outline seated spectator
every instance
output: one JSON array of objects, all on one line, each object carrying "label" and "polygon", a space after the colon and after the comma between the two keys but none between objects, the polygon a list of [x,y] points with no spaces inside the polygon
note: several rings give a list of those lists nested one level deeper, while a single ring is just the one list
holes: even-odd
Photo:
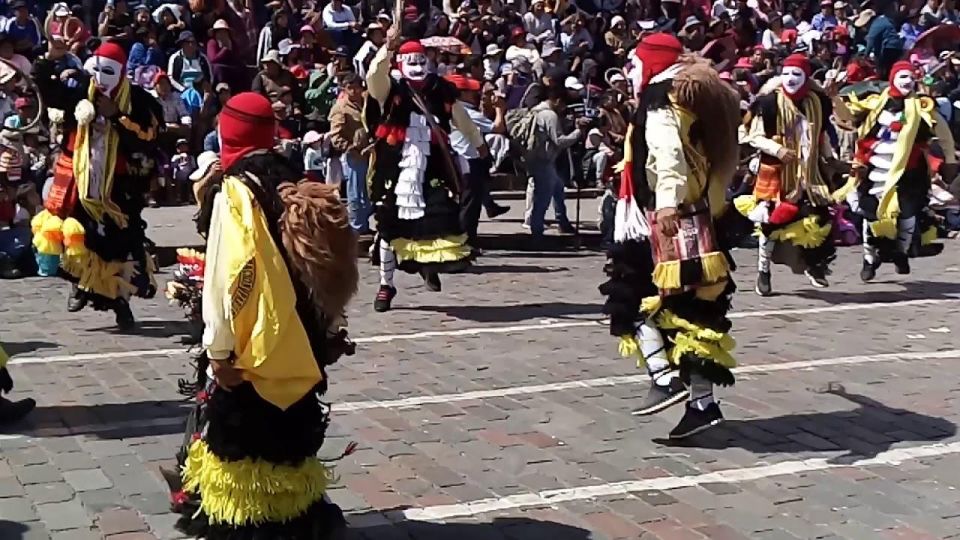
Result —
[{"label": "seated spectator", "polygon": [[185,103],[181,98],[181,94],[173,88],[171,79],[166,73],[162,72],[155,78],[153,93],[162,107],[164,115],[163,120],[166,126],[166,133],[162,134],[161,145],[169,155],[176,146],[170,142],[189,136],[192,119]]},{"label": "seated spectator", "polygon": [[108,2],[104,10],[100,15],[98,22],[98,36],[103,37],[113,37],[122,39],[126,39],[132,36],[133,26],[133,18],[128,8],[128,4],[126,0],[116,0],[113,2]]},{"label": "seated spectator", "polygon": [[323,26],[330,35],[332,39],[337,46],[345,46],[351,52],[355,50],[358,36],[356,32],[358,23],[352,9],[348,6],[344,5],[342,0],[333,0],[323,8],[322,17]]},{"label": "seated spectator", "polygon": [[308,180],[320,182],[324,181],[324,172],[326,167],[327,155],[323,148],[324,139],[322,135],[316,131],[311,130],[305,134],[302,141],[304,161],[303,165],[305,174]]},{"label": "seated spectator", "polygon": [[267,97],[275,96],[279,96],[284,88],[294,91],[294,95],[299,95],[299,86],[297,80],[284,66],[277,50],[270,50],[261,60],[261,69],[254,78],[252,85],[252,91],[260,93]]},{"label": "seated spectator", "polygon": [[208,81],[212,80],[210,65],[205,55],[200,52],[197,41],[191,31],[186,30],[180,33],[177,43],[179,49],[169,58],[167,71],[172,85],[179,93],[190,87],[194,86],[196,82],[202,79]]},{"label": "seated spectator", "polygon": [[212,36],[206,46],[206,55],[211,67],[213,83],[219,83],[224,82],[239,91],[245,88],[244,80],[246,73],[246,67],[240,54],[232,40],[232,32],[226,20],[218,19],[211,29]]},{"label": "seated spectator", "polygon": [[511,32],[511,44],[507,49],[505,56],[506,62],[512,62],[519,57],[524,57],[530,65],[536,64],[539,60],[539,54],[535,46],[528,41],[526,32],[522,27],[516,27]]},{"label": "seated spectator", "polygon": [[92,35],[89,28],[83,23],[79,13],[74,12],[66,3],[57,3],[52,9],[45,25],[46,33],[53,39],[64,41],[68,49],[75,53],[82,49],[87,41]]},{"label": "seated spectator", "polygon": [[185,24],[170,7],[163,7],[160,11],[159,18],[160,22],[157,36],[157,40],[162,50],[167,52],[175,50],[178,46],[178,39],[185,28]]},{"label": "seated spectator", "polygon": [[181,138],[176,141],[176,151],[171,160],[170,165],[173,184],[171,188],[173,192],[174,202],[178,204],[189,203],[189,196],[191,185],[191,176],[197,169],[197,161],[190,153],[190,146],[187,139]]},{"label": "seated spectator", "polygon": [[160,68],[165,67],[165,59],[162,52],[151,35],[151,31],[147,28],[142,26],[136,29],[134,35],[135,40],[128,56],[127,65],[127,72],[128,76],[135,77],[137,72],[147,66],[154,66]]},{"label": "seated spectator", "polygon": [[523,18],[524,24],[524,28],[528,36],[528,40],[535,44],[540,45],[555,38],[553,16],[545,11],[545,4],[544,0],[534,0],[531,4],[531,11],[524,14]]}]

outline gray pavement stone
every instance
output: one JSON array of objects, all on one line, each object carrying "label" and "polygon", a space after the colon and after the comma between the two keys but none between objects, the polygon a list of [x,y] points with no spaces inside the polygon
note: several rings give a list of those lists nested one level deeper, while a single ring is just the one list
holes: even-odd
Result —
[{"label": "gray pavement stone", "polygon": [[58,482],[62,482],[63,478],[56,468],[48,464],[40,464],[36,465],[29,465],[21,467],[15,467],[14,470],[18,479],[23,485],[38,484],[44,484]]},{"label": "gray pavement stone", "polygon": [[74,491],[69,484],[61,482],[46,484],[37,484],[25,486],[27,497],[36,504],[59,502],[63,502],[71,500],[74,496]]},{"label": "gray pavement stone", "polygon": [[24,497],[12,497],[8,498],[0,499],[0,520],[6,520],[16,522],[26,522],[33,521],[38,519],[37,513],[34,509],[31,500]]},{"label": "gray pavement stone", "polygon": [[113,484],[107,476],[99,469],[89,469],[87,470],[76,470],[64,472],[63,477],[76,491],[81,492],[105,489],[113,487]]},{"label": "gray pavement stone", "polygon": [[48,530],[55,531],[88,527],[92,526],[92,519],[86,512],[78,499],[65,502],[42,504],[37,505],[37,512]]},{"label": "gray pavement stone", "polygon": [[25,494],[24,486],[14,477],[8,478],[0,478],[0,499],[4,498],[21,496]]}]

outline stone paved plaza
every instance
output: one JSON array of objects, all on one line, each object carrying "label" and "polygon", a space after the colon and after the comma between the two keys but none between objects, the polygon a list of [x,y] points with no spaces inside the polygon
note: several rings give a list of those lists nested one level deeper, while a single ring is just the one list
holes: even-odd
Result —
[{"label": "stone paved plaza", "polygon": [[[394,311],[379,316],[372,311],[377,271],[362,260],[363,285],[349,316],[359,352],[331,368],[332,427],[322,453],[335,457],[353,440],[360,450],[338,463],[339,482],[330,495],[349,515],[352,539],[560,540],[611,539],[960,539],[960,322],[960,251],[954,241],[939,258],[914,260],[914,274],[905,278],[884,267],[873,285],[859,283],[859,249],[842,249],[828,290],[815,290],[782,268],[774,271],[775,297],[761,299],[752,293],[754,253],[740,250],[735,319],[740,364],[737,386],[718,391],[728,422],[679,446],[662,440],[682,413],[681,406],[645,419],[628,414],[646,390],[645,376],[629,360],[616,357],[616,344],[599,320],[602,255],[591,252],[488,252],[470,273],[444,277],[444,292],[430,293],[413,277],[401,275]],[[13,356],[14,398],[34,396],[40,404],[29,421],[0,433],[0,540],[177,539],[159,467],[170,466],[183,437],[182,419],[191,406],[177,395],[177,378],[192,377],[190,355],[180,341],[187,328],[179,311],[160,298],[134,303],[141,327],[132,335],[114,333],[112,316],[95,312],[65,313],[66,285],[53,279],[0,282],[0,336]]]}]

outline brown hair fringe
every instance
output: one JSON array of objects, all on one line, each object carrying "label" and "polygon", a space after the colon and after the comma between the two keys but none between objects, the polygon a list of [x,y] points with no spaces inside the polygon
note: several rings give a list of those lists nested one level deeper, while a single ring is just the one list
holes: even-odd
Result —
[{"label": "brown hair fringe", "polygon": [[294,275],[306,286],[319,311],[329,320],[336,320],[343,315],[346,306],[357,291],[359,278],[357,263],[357,238],[350,226],[346,208],[340,199],[338,187],[315,182],[302,182],[298,184],[286,183],[279,185],[278,191],[285,208],[280,220],[282,241],[288,254]]}]

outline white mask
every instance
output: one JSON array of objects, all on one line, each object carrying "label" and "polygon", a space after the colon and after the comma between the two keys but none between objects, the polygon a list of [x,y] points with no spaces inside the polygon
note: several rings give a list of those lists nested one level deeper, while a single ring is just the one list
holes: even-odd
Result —
[{"label": "white mask", "polygon": [[788,95],[793,96],[797,95],[803,88],[807,81],[807,76],[802,68],[790,66],[782,67],[781,79],[781,83],[784,90]]},{"label": "white mask", "polygon": [[625,67],[625,74],[631,86],[635,98],[638,97],[643,81],[643,75],[642,62],[635,52],[631,52],[626,66]]},{"label": "white mask", "polygon": [[109,58],[101,56],[92,56],[84,63],[84,70],[90,75],[98,89],[104,95],[111,96],[120,83],[123,76],[123,65]]},{"label": "white mask", "polygon": [[905,70],[901,70],[894,75],[893,81],[893,85],[902,96],[908,96],[913,93],[916,87],[917,80],[913,72]]},{"label": "white mask", "polygon": [[404,78],[416,82],[423,81],[427,76],[429,72],[429,61],[426,55],[421,53],[411,53],[399,55],[399,64],[401,73]]}]

